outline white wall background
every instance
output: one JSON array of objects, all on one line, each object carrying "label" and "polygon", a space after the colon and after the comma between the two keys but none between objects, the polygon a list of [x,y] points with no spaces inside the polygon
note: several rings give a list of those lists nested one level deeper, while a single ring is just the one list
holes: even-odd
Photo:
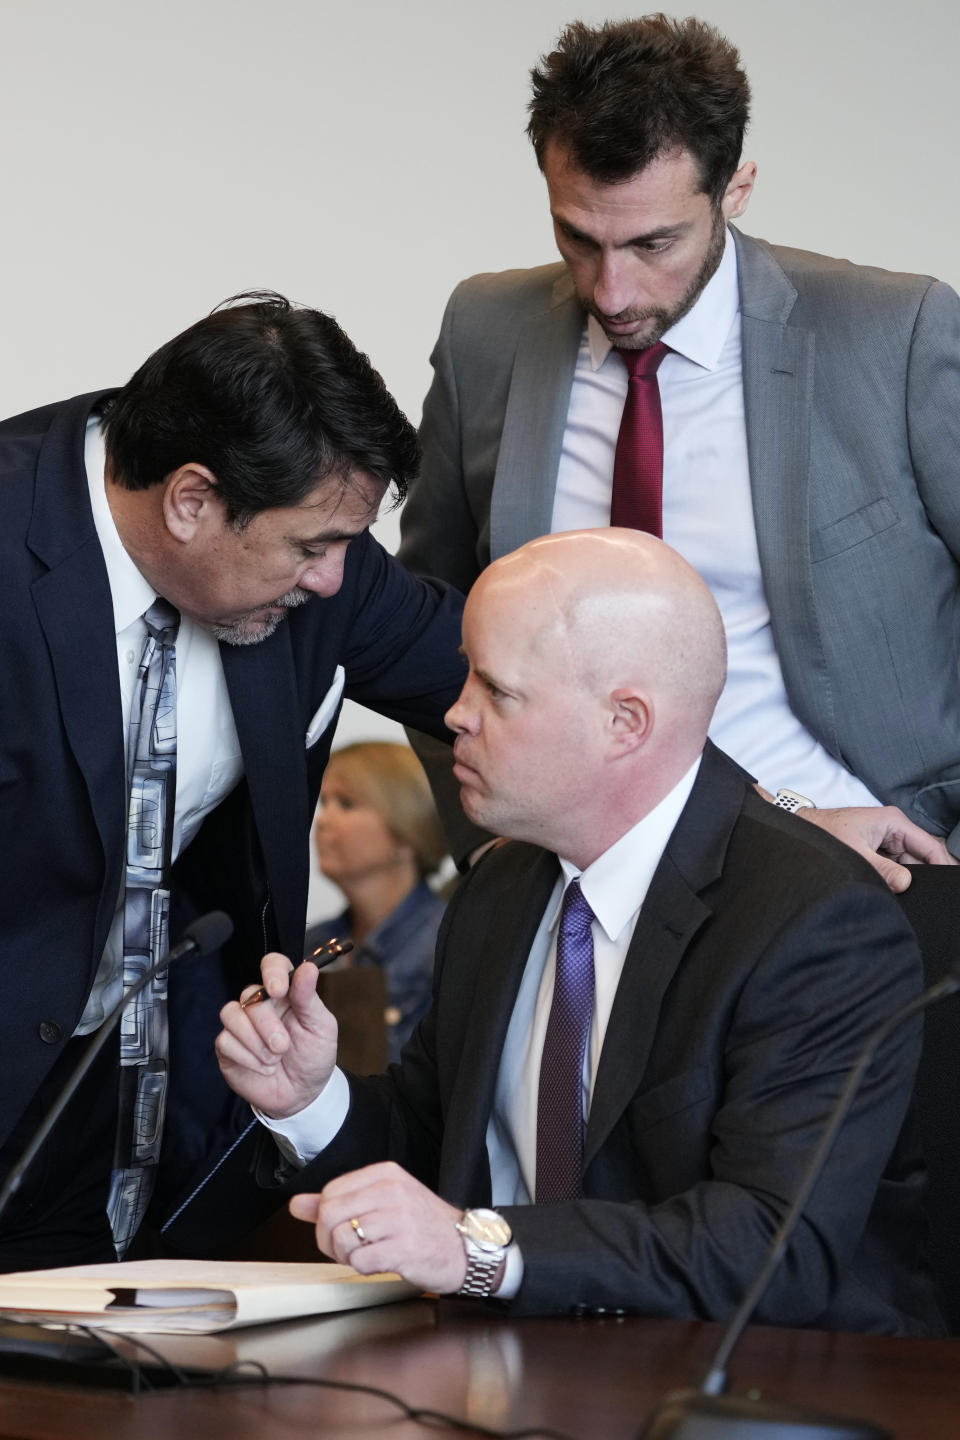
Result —
[{"label": "white wall background", "polygon": [[[416,420],[429,377],[428,357],[449,289],[467,273],[541,263],[554,257],[543,184],[523,132],[529,68],[570,18],[597,21],[632,11],[594,0],[244,0],[0,0],[0,128],[5,198],[0,241],[0,415],[124,380],[151,350],[236,290],[266,286],[332,313],[375,362],[403,407]],[[738,44],[753,84],[754,108],[745,154],[759,163],[759,184],[744,228],[770,239],[892,268],[931,272],[960,288],[959,0],[720,0],[664,8],[709,19]],[[351,737],[390,733],[385,722],[353,710],[341,727]],[[378,533],[393,549],[397,519],[387,516]],[[330,892],[313,896],[314,913],[332,907]]]}]

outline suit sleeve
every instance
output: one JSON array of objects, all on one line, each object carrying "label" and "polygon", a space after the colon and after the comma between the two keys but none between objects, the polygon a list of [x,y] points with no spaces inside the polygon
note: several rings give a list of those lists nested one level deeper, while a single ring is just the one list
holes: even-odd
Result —
[{"label": "suit sleeve", "polygon": [[[420,433],[422,463],[401,514],[401,541],[397,557],[413,574],[438,576],[466,594],[486,563],[486,556],[480,553],[489,524],[489,493],[493,478],[491,472],[487,489],[487,514],[480,521],[471,506],[463,468],[459,394],[454,359],[453,334],[460,290],[448,302],[437,342],[430,359],[435,374],[424,404]],[[450,749],[419,733],[407,734],[429,778],[450,851],[460,865],[473,849],[492,837],[468,821],[460,805],[459,788],[452,774]]]},{"label": "suit sleeve", "polygon": [[912,336],[907,377],[907,419],[909,448],[919,493],[931,522],[956,559],[960,560],[960,355],[960,297],[947,285],[938,281],[930,285],[919,308]]},{"label": "suit sleeve", "polygon": [[[849,1069],[873,1028],[918,990],[919,970],[915,942],[893,903],[866,885],[838,890],[796,922],[784,925],[759,958],[736,999],[721,1054],[721,1101],[712,1117],[713,1094],[704,1095],[699,1116],[695,1089],[658,1110],[652,1095],[642,1096],[623,1121],[636,1163],[634,1184],[653,1198],[631,1201],[588,1199],[543,1208],[511,1207],[505,1211],[522,1250],[526,1271],[513,1307],[521,1313],[569,1310],[572,1300],[591,1308],[623,1307],[649,1315],[717,1319],[728,1318],[760,1268]],[[810,1325],[831,1308],[839,1282],[846,1277],[904,1120],[919,1052],[920,1024],[914,1019],[883,1046],[864,1082],[784,1259],[754,1318],[760,1323]],[[867,1322],[851,1312],[847,1329],[875,1327],[878,1297],[873,1293]],[[671,1183],[685,1167],[703,1174],[672,1194]],[[902,1317],[890,1304],[890,1329],[902,1327]],[[707,1136],[701,1160],[693,1158]]]},{"label": "suit sleeve", "polygon": [[[923,296],[914,327],[907,370],[906,416],[908,444],[917,490],[929,522],[958,563],[960,559],[960,297],[944,282],[934,281]],[[953,855],[960,854],[960,822],[944,838]],[[954,682],[960,686],[960,664],[955,650],[941,660],[951,668]],[[916,643],[923,644],[923,636],[918,634]],[[922,697],[916,697],[915,703],[922,704]],[[924,828],[932,828],[920,818]]]},{"label": "suit sleeve", "polygon": [[438,581],[418,580],[411,576],[367,536],[352,595],[352,621],[340,659],[346,673],[345,694],[351,699],[415,729],[450,741],[442,716],[459,694],[467,670],[459,649],[463,598],[455,589]]},{"label": "suit sleeve", "polygon": [[[490,558],[483,547],[488,527],[488,514],[478,514],[472,504],[464,466],[460,392],[455,359],[455,333],[463,286],[452,294],[445,311],[438,339],[430,358],[434,376],[424,404],[419,434],[422,456],[418,475],[412,482],[401,516],[401,541],[397,557],[412,573],[439,577],[466,593]],[[479,492],[488,512],[493,469],[484,477]]]}]

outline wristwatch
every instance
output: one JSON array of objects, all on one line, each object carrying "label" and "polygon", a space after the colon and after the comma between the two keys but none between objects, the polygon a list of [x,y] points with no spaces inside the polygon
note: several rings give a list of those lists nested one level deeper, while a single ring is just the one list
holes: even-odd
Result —
[{"label": "wristwatch", "polygon": [[782,788],[777,791],[774,803],[777,807],[792,813],[804,808],[817,808],[813,801],[799,793],[789,788]]},{"label": "wristwatch", "polygon": [[463,1284],[457,1294],[477,1298],[487,1298],[491,1293],[512,1239],[512,1232],[508,1222],[499,1214],[491,1209],[479,1208],[466,1211],[456,1227],[463,1240],[467,1258],[467,1270]]}]

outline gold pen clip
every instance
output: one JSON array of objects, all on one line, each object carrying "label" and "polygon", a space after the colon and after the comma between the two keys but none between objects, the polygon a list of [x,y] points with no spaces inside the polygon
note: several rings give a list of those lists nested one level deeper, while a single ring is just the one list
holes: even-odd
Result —
[{"label": "gold pen clip", "polygon": [[[354,943],[349,940],[340,940],[336,936],[315,949],[309,958],[321,969],[329,965],[342,956],[348,953],[354,949]],[[245,999],[239,1001],[242,1010],[268,999],[269,995],[265,987],[261,986]]]}]

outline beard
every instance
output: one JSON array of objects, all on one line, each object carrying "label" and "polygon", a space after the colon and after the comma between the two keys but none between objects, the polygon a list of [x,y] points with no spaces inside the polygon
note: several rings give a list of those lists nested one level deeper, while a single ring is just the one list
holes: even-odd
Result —
[{"label": "beard", "polygon": [[[613,346],[625,350],[646,349],[659,341],[663,335],[691,310],[720,264],[726,244],[726,223],[719,209],[715,213],[708,246],[698,272],[680,299],[670,308],[627,309],[615,316],[603,316],[592,304],[587,307],[602,328]],[[612,334],[606,329],[605,320],[615,320],[620,323],[643,321],[648,322],[646,328],[630,335]]]},{"label": "beard", "polygon": [[233,645],[250,645],[257,644],[271,636],[286,617],[286,614],[267,613],[280,608],[285,612],[303,605],[313,597],[310,591],[297,587],[267,605],[250,611],[226,625],[213,624],[208,627],[216,640]]}]

